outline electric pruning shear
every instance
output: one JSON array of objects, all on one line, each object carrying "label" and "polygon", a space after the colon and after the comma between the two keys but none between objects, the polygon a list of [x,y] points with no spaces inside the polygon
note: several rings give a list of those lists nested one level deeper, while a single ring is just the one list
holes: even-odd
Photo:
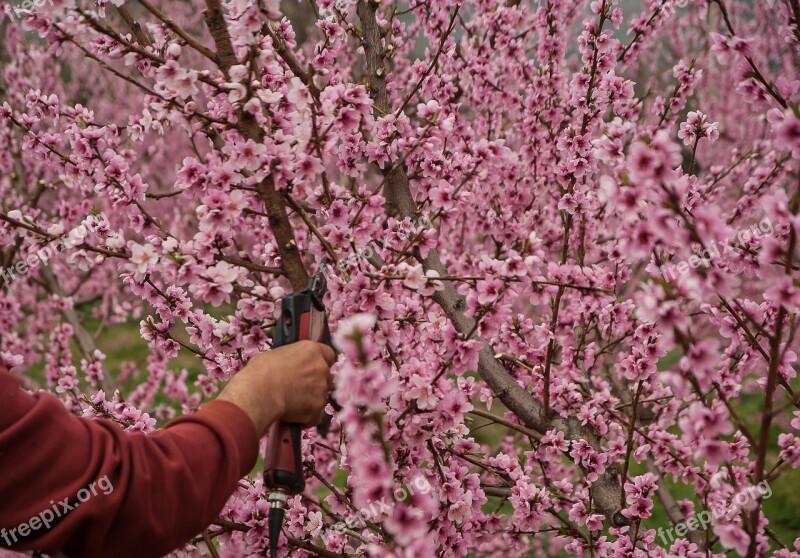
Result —
[{"label": "electric pruning shear", "polygon": [[[298,424],[274,423],[269,430],[263,477],[265,487],[269,489],[270,509],[268,519],[268,527],[271,557],[276,558],[277,548],[288,497],[302,493],[305,488],[305,480],[302,469],[301,438],[302,427]],[[323,300],[328,285],[324,273],[317,273],[310,278],[308,288],[284,297],[281,302],[281,312],[275,330],[273,348],[305,340],[331,345],[331,337]]]}]

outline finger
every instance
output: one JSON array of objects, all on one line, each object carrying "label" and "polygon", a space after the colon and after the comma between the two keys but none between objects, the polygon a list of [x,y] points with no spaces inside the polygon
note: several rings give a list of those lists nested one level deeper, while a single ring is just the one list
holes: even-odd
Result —
[{"label": "finger", "polygon": [[328,366],[332,366],[336,362],[337,358],[335,351],[329,346],[324,344],[319,344],[321,349],[323,358],[327,361]]}]

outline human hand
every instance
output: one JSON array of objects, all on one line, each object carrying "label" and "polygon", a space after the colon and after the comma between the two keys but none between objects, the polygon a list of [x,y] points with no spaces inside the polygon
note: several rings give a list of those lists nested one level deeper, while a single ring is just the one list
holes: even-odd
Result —
[{"label": "human hand", "polygon": [[332,388],[330,369],[337,356],[329,346],[304,340],[261,353],[252,358],[245,367],[233,377],[218,398],[236,404],[250,416],[255,425],[259,435],[263,435],[272,423],[277,421],[300,424],[307,428],[318,424]]}]

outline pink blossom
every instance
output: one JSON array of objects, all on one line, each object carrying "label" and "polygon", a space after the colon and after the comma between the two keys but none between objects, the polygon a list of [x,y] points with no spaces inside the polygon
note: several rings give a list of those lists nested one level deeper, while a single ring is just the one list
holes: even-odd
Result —
[{"label": "pink blossom", "polygon": [[[675,2],[439,2],[394,3],[314,0],[309,26],[278,1],[226,1],[218,29],[209,34],[200,4],[158,2],[170,25],[149,14],[134,33],[104,0],[79,12],[72,1],[57,0],[55,8],[35,10],[4,22],[0,132],[0,365],[12,368],[26,388],[53,392],[74,414],[111,420],[125,429],[149,432],[173,417],[193,412],[260,351],[268,351],[280,301],[317,271],[327,272],[326,312],[338,355],[328,431],[309,429],[301,443],[309,490],[289,502],[285,531],[296,554],[322,547],[338,555],[487,557],[494,556],[672,557],[714,554],[699,529],[686,534],[686,541],[664,542],[651,522],[665,513],[657,491],[670,491],[685,521],[706,509],[724,511],[711,526],[722,550],[741,553],[751,544],[736,499],[759,476],[780,482],[800,461],[800,416],[791,404],[797,371],[798,253],[797,181],[799,80],[792,54],[800,48],[795,19],[782,2],[772,10],[740,0],[676,9]],[[264,555],[268,544],[263,479],[255,470],[241,479],[219,518],[236,529],[217,533],[220,556]],[[755,527],[756,554],[765,552],[780,516],[766,504]],[[101,348],[127,342],[146,352],[134,362],[119,362],[85,346],[92,338]],[[744,427],[766,420],[775,443],[764,464]],[[779,558],[796,558],[799,542],[786,541]],[[48,265],[17,271],[30,258]],[[71,250],[45,253],[63,239]],[[674,487],[697,495],[680,501]]]},{"label": "pink blossom", "polygon": [[638,142],[632,147],[629,162],[632,180],[639,182],[649,180],[663,181],[669,177],[674,169],[680,161],[680,153],[678,147],[670,141],[665,131],[659,131],[649,144]]},{"label": "pink blossom", "polygon": [[793,150],[798,148],[800,145],[800,120],[794,113],[787,111],[786,115],[777,130],[777,136],[780,142],[784,144],[785,147]]},{"label": "pink blossom", "polygon": [[140,245],[138,244],[133,244],[131,250],[131,263],[133,264],[132,268],[136,273],[141,274],[147,273],[158,261],[158,257],[153,246],[149,244]]},{"label": "pink blossom", "polygon": [[719,538],[720,544],[727,549],[732,549],[743,556],[747,554],[747,550],[749,546],[750,538],[742,528],[734,524],[722,524],[713,526],[713,531]]}]

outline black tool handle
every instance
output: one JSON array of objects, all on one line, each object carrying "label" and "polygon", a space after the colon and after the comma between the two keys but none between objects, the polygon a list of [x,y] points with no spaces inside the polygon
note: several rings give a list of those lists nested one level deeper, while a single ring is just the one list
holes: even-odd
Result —
[{"label": "black tool handle", "polygon": [[[265,486],[271,490],[280,489],[291,495],[302,493],[305,487],[305,481],[302,470],[301,437],[301,426],[297,424],[275,423],[270,427],[265,457],[264,478]],[[307,339],[331,345],[330,333],[325,312],[321,305],[321,295],[309,289],[286,297],[281,302],[281,315],[277,325],[273,343],[274,348]]]}]

